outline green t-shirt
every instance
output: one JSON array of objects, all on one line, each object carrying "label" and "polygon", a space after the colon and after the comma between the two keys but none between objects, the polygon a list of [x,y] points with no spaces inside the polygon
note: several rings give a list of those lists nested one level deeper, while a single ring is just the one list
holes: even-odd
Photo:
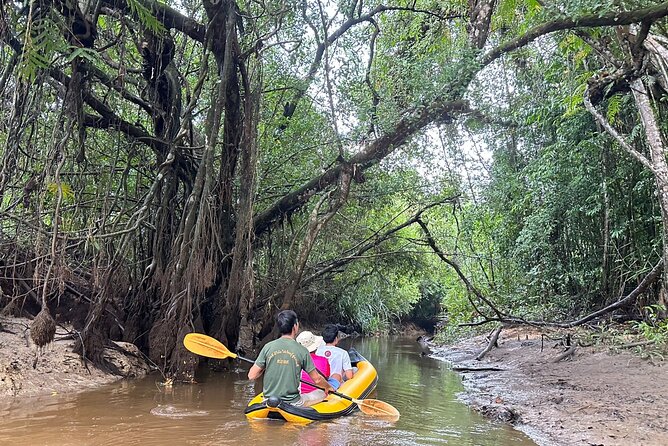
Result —
[{"label": "green t-shirt", "polygon": [[292,339],[282,337],[268,343],[264,346],[255,362],[256,365],[264,369],[263,386],[263,391],[265,398],[275,396],[288,403],[294,403],[299,401],[299,391],[300,377],[302,368],[308,373],[316,369],[307,349]]}]

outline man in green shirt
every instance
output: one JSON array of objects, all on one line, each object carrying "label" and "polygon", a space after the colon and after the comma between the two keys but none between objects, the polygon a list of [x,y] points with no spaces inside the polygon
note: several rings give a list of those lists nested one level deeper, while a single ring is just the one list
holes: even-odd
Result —
[{"label": "man in green shirt", "polygon": [[[326,392],[334,390],[328,382],[317,371],[307,349],[294,340],[299,332],[299,324],[296,313],[291,310],[284,310],[278,313],[276,320],[281,337],[266,344],[248,373],[248,379],[255,380],[264,374],[263,383],[263,393],[265,398],[278,397],[283,401],[298,406],[310,406],[323,400],[326,396]],[[306,371],[317,386],[326,390],[318,390],[304,394],[299,393],[300,376],[302,369]]]}]

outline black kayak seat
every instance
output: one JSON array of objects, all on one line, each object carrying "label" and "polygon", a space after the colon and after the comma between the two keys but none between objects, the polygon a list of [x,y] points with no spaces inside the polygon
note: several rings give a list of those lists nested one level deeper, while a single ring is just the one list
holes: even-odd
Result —
[{"label": "black kayak seat", "polygon": [[348,351],[350,357],[351,363],[351,365],[356,366],[358,362],[362,361],[366,361],[366,359],[357,352],[354,348],[350,348]]}]

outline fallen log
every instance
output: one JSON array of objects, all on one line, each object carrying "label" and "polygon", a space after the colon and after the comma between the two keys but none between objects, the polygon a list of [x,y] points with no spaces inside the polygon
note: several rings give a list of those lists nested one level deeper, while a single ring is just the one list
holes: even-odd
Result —
[{"label": "fallen log", "polygon": [[560,361],[570,357],[573,356],[577,348],[575,344],[573,344],[564,352],[551,361],[554,363],[556,363]]},{"label": "fallen log", "polygon": [[495,367],[452,367],[452,370],[458,372],[471,372],[492,371],[505,371],[506,369]]},{"label": "fallen log", "polygon": [[504,326],[498,326],[494,331],[491,336],[488,344],[486,348],[477,355],[475,359],[480,360],[497,344],[498,338],[503,327]]},{"label": "fallen log", "polygon": [[624,344],[620,345],[619,348],[631,348],[655,344],[656,342],[652,340],[644,340],[646,341],[641,341]]}]

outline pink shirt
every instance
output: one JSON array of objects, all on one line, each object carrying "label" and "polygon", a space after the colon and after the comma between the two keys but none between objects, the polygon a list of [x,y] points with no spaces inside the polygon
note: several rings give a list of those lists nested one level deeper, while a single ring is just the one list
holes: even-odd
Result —
[{"label": "pink shirt", "polygon": [[[316,368],[321,371],[324,375],[325,379],[329,378],[330,373],[330,369],[328,360],[325,357],[319,356],[314,353],[310,353],[311,357]],[[302,383],[300,389],[301,393],[308,393],[317,390],[315,387]],[[301,375],[301,379],[312,383],[313,381],[307,373],[302,369]]]}]

